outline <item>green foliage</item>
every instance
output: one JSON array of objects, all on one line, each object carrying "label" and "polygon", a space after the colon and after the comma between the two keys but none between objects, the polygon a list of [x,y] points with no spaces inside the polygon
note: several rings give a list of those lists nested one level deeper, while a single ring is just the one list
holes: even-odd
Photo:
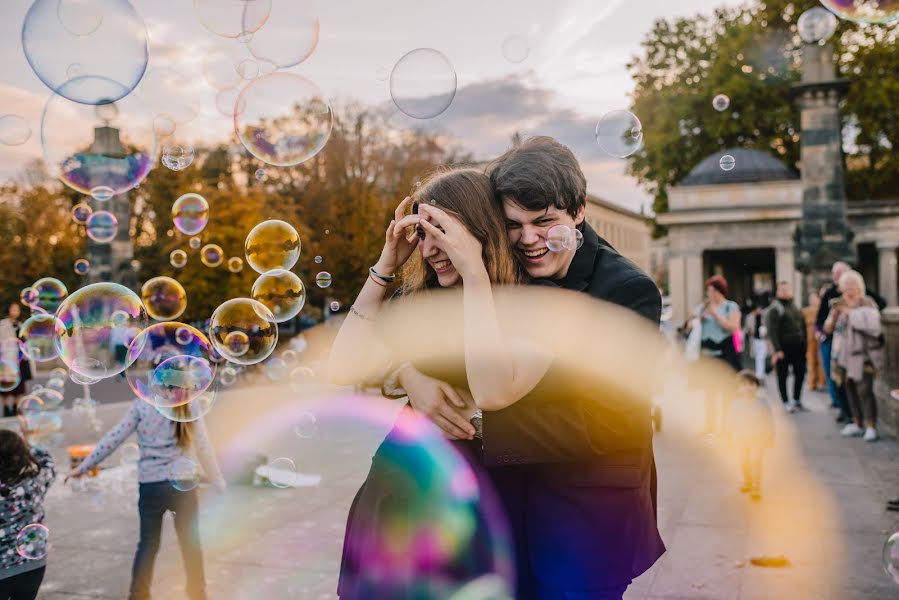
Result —
[{"label": "green foliage", "polygon": [[[741,7],[715,10],[714,14],[657,21],[642,43],[642,53],[628,64],[636,84],[631,109],[644,123],[644,148],[630,159],[629,171],[655,196],[654,211],[667,212],[667,189],[681,181],[704,157],[728,147],[754,148],[772,153],[792,169],[799,168],[799,112],[791,93],[791,86],[798,81],[802,42],[795,24],[804,10],[820,5],[816,0],[771,0],[765,3],[755,1]],[[850,81],[850,90],[843,106],[844,131],[847,135],[847,186],[850,199],[894,196],[899,179],[898,159],[891,148],[899,139],[899,128],[894,105],[899,87],[894,73],[899,72],[899,52],[895,49],[896,27],[865,26],[841,21],[834,37],[840,75]],[[720,92],[731,97],[730,109],[720,113],[712,108],[712,98]]]}]

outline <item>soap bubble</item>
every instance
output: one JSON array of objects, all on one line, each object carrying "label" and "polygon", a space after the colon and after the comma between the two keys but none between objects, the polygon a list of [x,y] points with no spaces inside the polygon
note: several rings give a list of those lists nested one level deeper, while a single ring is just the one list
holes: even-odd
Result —
[{"label": "soap bubble", "polygon": [[864,23],[888,23],[899,19],[899,1],[895,0],[821,0],[821,3],[838,17],[842,19]]},{"label": "soap bubble", "polygon": [[252,59],[244,59],[239,62],[236,68],[241,79],[248,80],[255,79],[259,74],[259,66],[257,61]]},{"label": "soap bubble", "polygon": [[198,237],[192,237],[189,241],[189,247],[194,250],[199,249],[202,243],[201,239]]},{"label": "soap bubble", "polygon": [[198,465],[191,459],[185,456],[176,459],[172,464],[169,478],[172,485],[176,490],[184,492],[195,489],[199,483],[200,479],[200,471]]},{"label": "soap bubble", "polygon": [[188,193],[182,195],[173,203],[172,212],[174,224],[177,230],[187,235],[194,235],[199,233],[206,227],[209,217],[209,204],[203,196],[195,193]]},{"label": "soap bubble", "polygon": [[643,137],[642,126],[638,118],[627,110],[617,110],[606,114],[596,125],[595,134],[598,144],[607,154],[619,158],[624,158],[630,156],[640,149]]},{"label": "soap bubble", "polygon": [[335,313],[339,311],[341,307],[341,304],[337,301],[332,301],[329,305],[329,307],[330,311]]},{"label": "soap bubble", "polygon": [[116,236],[118,229],[118,220],[110,211],[96,211],[90,215],[86,223],[86,233],[89,238],[99,243],[106,243],[112,241]]},{"label": "soap bubble", "polygon": [[248,335],[242,331],[232,331],[225,336],[224,343],[225,346],[228,350],[228,355],[232,357],[241,357],[249,350],[250,342]]},{"label": "soap bubble", "polygon": [[182,73],[168,67],[153,67],[146,72],[140,84],[139,91],[142,98],[157,119],[164,119],[170,121],[172,125],[163,127],[161,132],[158,122],[156,129],[157,133],[171,135],[177,125],[187,123],[194,119],[199,113],[200,105],[196,90],[196,83]]},{"label": "soap bubble", "polygon": [[317,431],[317,424],[315,415],[309,412],[302,412],[298,417],[294,425],[294,433],[299,437],[305,438],[312,437]]},{"label": "soap bubble", "polygon": [[899,586],[899,530],[888,538],[884,545],[882,557],[884,570],[893,580]]},{"label": "soap bubble", "polygon": [[[52,176],[59,178],[63,183],[82,194],[89,194],[96,188],[107,187],[115,194],[121,194],[137,186],[145,179],[152,167],[157,155],[157,143],[152,114],[138,97],[132,94],[116,102],[92,106],[73,103],[62,95],[68,88],[91,84],[98,77],[78,77],[68,82],[46,103],[41,124],[41,137],[44,159]],[[108,82],[112,88],[117,86],[116,82]]]},{"label": "soap bubble", "polygon": [[[47,387],[32,391],[32,395],[39,399],[43,410],[48,411],[56,410],[62,407],[64,400],[64,395],[60,390]],[[63,388],[64,390],[64,380],[62,380]],[[58,383],[53,385],[58,387]]]},{"label": "soap bubble", "polygon": [[253,34],[266,23],[272,9],[272,0],[194,0],[194,7],[198,21],[210,32],[226,38],[238,38],[246,34]]},{"label": "soap bubble", "polygon": [[129,442],[121,446],[121,463],[124,465],[136,465],[140,459],[140,450],[137,444]]},{"label": "soap bubble", "polygon": [[187,265],[187,255],[185,251],[180,249],[174,249],[170,254],[170,263],[172,267],[180,269]]},{"label": "soap bubble", "polygon": [[30,307],[32,307],[38,299],[38,293],[33,286],[29,286],[22,289],[20,293],[20,300],[23,305]]},{"label": "soap bubble", "polygon": [[206,266],[212,268],[218,267],[223,261],[224,257],[224,253],[221,247],[216,244],[208,244],[201,249],[201,262]]},{"label": "soap bubble", "polygon": [[281,357],[270,357],[265,363],[265,371],[267,378],[273,381],[278,381],[283,379],[287,376],[288,370],[286,362]]},{"label": "soap bubble", "polygon": [[164,276],[159,276],[146,281],[141,288],[141,298],[149,316],[155,320],[166,321],[177,319],[187,308],[187,295],[182,285],[175,279]]},{"label": "soap bubble", "polygon": [[727,110],[730,105],[730,99],[727,95],[723,94],[718,94],[713,98],[712,103],[713,107],[716,111],[721,112]]},{"label": "soap bubble", "polygon": [[409,52],[398,61],[390,74],[390,92],[394,103],[402,112],[411,117],[419,119],[428,119],[438,116],[450,106],[456,93],[457,85],[457,77],[453,66],[444,54],[432,48],[419,48]]},{"label": "soap bubble", "polygon": [[87,259],[81,258],[75,261],[73,265],[73,269],[76,274],[83,276],[88,274],[90,270],[90,263]]},{"label": "soap bubble", "polygon": [[[147,31],[143,21],[130,2],[123,0],[61,0],[35,0],[25,17],[21,37],[25,56],[34,72],[49,89],[75,102],[83,104],[97,104],[121,100],[137,86],[145,72],[149,56]],[[80,70],[91,75],[92,81],[72,86],[68,71],[71,64],[80,64]],[[94,22],[90,15],[97,16],[97,11],[103,12],[95,31],[84,33]],[[89,2],[96,10],[84,11]]]},{"label": "soap bubble", "polygon": [[241,61],[246,58],[246,53],[240,48],[233,46],[215,46],[207,51],[203,58],[203,67],[204,77],[209,85],[217,90],[225,90],[235,88],[242,80],[237,68]]},{"label": "soap bubble", "polygon": [[182,170],[191,165],[194,159],[195,152],[194,147],[188,144],[182,145],[173,145],[165,146],[163,150],[162,163],[171,170],[178,171]]},{"label": "soap bubble", "polygon": [[285,322],[298,315],[305,303],[306,295],[304,284],[298,276],[290,271],[283,269],[275,269],[261,274],[253,284],[251,292],[251,298],[265,305],[273,313],[275,322]]},{"label": "soap bubble", "polygon": [[[210,321],[209,331],[212,344],[221,355],[232,362],[246,365],[259,363],[269,357],[277,345],[278,331],[274,316],[268,308],[260,302],[246,298],[236,298],[224,302],[214,311]],[[244,334],[247,339],[245,351],[238,355],[233,352],[226,342],[229,335],[236,332]]]},{"label": "soap bubble", "polygon": [[243,260],[239,257],[230,257],[227,264],[229,272],[238,273],[242,271],[243,267]]},{"label": "soap bubble", "polygon": [[30,358],[38,362],[44,362],[53,360],[58,356],[59,352],[55,342],[56,336],[57,319],[51,313],[35,313],[20,326],[19,336],[23,343],[23,351]]},{"label": "soap bubble", "polygon": [[49,552],[50,547],[49,538],[49,531],[47,527],[39,523],[35,523],[24,526],[18,533],[16,537],[16,552],[22,557],[28,560],[40,560],[45,558]]},{"label": "soap bubble", "polygon": [[17,146],[26,143],[31,135],[31,129],[26,120],[22,116],[11,114],[0,116],[0,144],[11,146]]},{"label": "soap bubble", "polygon": [[239,374],[236,368],[230,365],[221,369],[220,374],[218,381],[222,386],[229,387],[236,383]]},{"label": "soap bubble", "polygon": [[288,483],[284,483],[285,480],[296,478],[297,468],[293,460],[285,457],[279,457],[268,463],[268,473],[274,472],[272,477],[268,478],[268,482],[272,487],[284,489],[290,487]]},{"label": "soap bubble", "polygon": [[546,244],[548,249],[553,252],[560,252],[570,249],[573,235],[570,228],[563,224],[559,224],[552,227],[547,231],[546,238]]},{"label": "soap bubble", "polygon": [[504,40],[502,44],[502,54],[509,62],[516,63],[520,63],[527,59],[530,51],[529,44],[525,37],[518,35],[512,35]]},{"label": "soap bubble", "polygon": [[254,80],[243,89],[237,99],[234,112],[234,126],[240,140],[250,153],[267,164],[278,166],[293,166],[314,157],[326,144],[331,132],[333,117],[329,102],[317,85],[305,78],[291,73],[276,72]]},{"label": "soap bubble", "polygon": [[136,336],[146,327],[148,320],[146,309],[133,291],[117,283],[103,282],[86,286],[69,295],[61,304],[57,313],[57,346],[61,359],[70,369],[88,377],[99,379],[115,375],[125,370],[128,365],[128,348]]},{"label": "soap bubble", "polygon": [[270,270],[279,269],[290,270],[296,263],[301,253],[301,240],[296,230],[290,224],[281,220],[271,219],[258,224],[248,234],[245,243],[245,251],[248,264],[259,273],[265,273]]},{"label": "soap bubble", "polygon": [[0,393],[7,392],[16,388],[21,382],[21,372],[19,366],[17,357],[13,358],[0,357]]},{"label": "soap bubble", "polygon": [[242,114],[246,107],[244,103],[238,104],[238,100],[244,88],[236,87],[218,91],[215,97],[216,108],[224,117],[232,118],[237,114]]},{"label": "soap bubble", "polygon": [[54,314],[62,302],[68,295],[68,291],[66,287],[60,280],[50,277],[46,277],[38,280],[32,286],[36,293],[36,298],[32,306],[48,313]]},{"label": "soap bubble", "polygon": [[314,262],[317,264],[321,264],[323,259],[320,255],[318,255],[314,257]]},{"label": "soap bubble", "polygon": [[255,176],[256,180],[261,181],[265,179],[266,175],[266,173],[264,169],[257,169],[255,173]]},{"label": "soap bubble", "polygon": [[735,158],[731,155],[725,154],[719,159],[719,164],[720,168],[724,171],[730,171],[734,169],[736,164]]},{"label": "soap bubble", "polygon": [[[126,373],[127,382],[136,395],[155,407],[172,407],[188,403],[208,389],[215,375],[216,365],[210,361],[210,343],[208,338],[198,330],[186,324],[171,321],[151,325],[134,338],[128,350],[128,359],[131,364]],[[184,344],[187,331],[191,338]]]},{"label": "soap bubble", "polygon": [[57,392],[64,395],[65,383],[65,377],[56,376],[52,376],[47,382],[45,389]]},{"label": "soap bubble", "polygon": [[218,398],[217,385],[213,384],[203,393],[190,400],[188,403],[173,407],[156,406],[156,410],[165,417],[172,421],[185,423],[195,421],[203,417],[209,413],[215,404]]},{"label": "soap bubble", "polygon": [[85,224],[92,213],[93,209],[86,202],[82,202],[75,205],[72,210],[72,217],[75,222],[81,224]]},{"label": "soap bubble", "polygon": [[584,237],[582,232],[578,229],[574,229],[575,243],[575,249],[581,248],[584,242]]},{"label": "soap bubble", "polygon": [[254,15],[249,11],[245,13],[244,31],[256,31],[246,44],[255,57],[269,61],[279,68],[288,68],[300,64],[312,54],[319,42],[319,20],[314,11],[315,4],[310,2],[294,2],[281,0],[274,3],[268,21],[258,30],[252,29]]},{"label": "soap bubble", "polygon": [[326,288],[330,286],[332,282],[332,278],[331,274],[325,271],[317,273],[315,281],[318,287],[322,288]]},{"label": "soap bubble", "polygon": [[111,188],[104,185],[94,187],[90,190],[90,194],[96,201],[104,202],[110,199],[115,195],[115,191]]},{"label": "soap bubble", "polygon": [[801,39],[807,43],[816,43],[828,40],[835,32],[837,25],[837,18],[829,11],[819,6],[810,9],[802,13],[797,22],[797,26]]}]

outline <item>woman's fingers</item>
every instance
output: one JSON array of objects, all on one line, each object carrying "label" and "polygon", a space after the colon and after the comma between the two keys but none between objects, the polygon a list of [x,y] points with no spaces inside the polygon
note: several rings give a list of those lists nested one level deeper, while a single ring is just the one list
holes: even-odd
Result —
[{"label": "woman's fingers", "polygon": [[394,229],[394,234],[397,238],[401,235],[405,235],[406,228],[412,226],[417,226],[422,219],[419,215],[408,215],[395,222]]},{"label": "woman's fingers", "polygon": [[397,207],[395,210],[395,220],[400,222],[405,215],[407,208],[411,202],[411,197],[407,196]]},{"label": "woman's fingers", "polygon": [[445,227],[449,223],[457,223],[456,219],[438,207],[430,204],[419,204],[419,214],[427,217],[437,223]]}]

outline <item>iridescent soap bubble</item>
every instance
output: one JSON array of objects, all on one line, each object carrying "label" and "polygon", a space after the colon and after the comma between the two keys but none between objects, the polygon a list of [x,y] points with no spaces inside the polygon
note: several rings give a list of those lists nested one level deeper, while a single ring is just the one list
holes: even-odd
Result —
[{"label": "iridescent soap bubble", "polygon": [[315,10],[315,3],[303,2],[275,1],[272,6],[270,17],[264,25],[256,30],[252,29],[255,15],[250,11],[245,12],[244,31],[256,31],[246,43],[250,51],[256,58],[269,61],[279,68],[283,69],[295,66],[307,59],[314,52],[319,40],[319,20]]},{"label": "iridescent soap bubble", "polygon": [[57,322],[56,318],[50,313],[35,313],[22,324],[19,331],[19,336],[23,343],[23,351],[30,358],[38,362],[50,361],[56,358],[59,354],[55,343]]},{"label": "iridescent soap bubble", "polygon": [[0,357],[0,393],[12,390],[19,386],[22,380],[17,354],[15,358]]},{"label": "iridescent soap bubble", "polygon": [[581,248],[584,242],[584,236],[582,232],[578,229],[574,229],[575,243],[575,249]]},{"label": "iridescent soap bubble", "polygon": [[230,273],[240,273],[243,269],[243,260],[239,257],[230,257],[227,262],[227,267]]},{"label": "iridescent soap bubble", "polygon": [[[259,363],[269,357],[277,345],[278,331],[274,316],[268,308],[260,302],[246,298],[236,298],[224,302],[214,311],[210,321],[209,331],[212,344],[219,353],[229,361],[246,365]],[[236,332],[247,335],[247,350],[239,355],[234,355],[226,342],[229,335]]]},{"label": "iridescent soap bubble", "polygon": [[266,376],[273,381],[278,381],[284,379],[288,373],[288,367],[285,361],[279,357],[271,357],[264,364]]},{"label": "iridescent soap bubble", "polygon": [[301,253],[301,240],[296,230],[290,224],[280,220],[272,219],[260,223],[253,228],[248,235],[245,242],[245,251],[248,264],[259,273],[265,273],[270,270],[279,269],[290,270],[296,263]]},{"label": "iridescent soap bubble", "polygon": [[236,383],[239,373],[234,367],[229,365],[221,369],[219,378],[219,382],[222,386],[229,387]]},{"label": "iridescent soap bubble", "polygon": [[607,154],[619,158],[625,158],[637,152],[641,148],[643,136],[642,126],[638,118],[627,110],[618,110],[607,113],[597,124],[595,130],[595,136],[599,145]]},{"label": "iridescent soap bubble", "polygon": [[200,479],[200,469],[196,462],[185,456],[183,456],[176,459],[172,464],[169,477],[171,483],[174,488],[179,491],[189,491],[195,489],[199,483]]},{"label": "iridescent soap bubble", "polygon": [[100,185],[95,187],[90,190],[91,195],[95,200],[103,202],[108,200],[112,198],[115,194],[114,190],[109,187],[104,185]]},{"label": "iridescent soap bubble", "polygon": [[887,575],[891,577],[894,582],[899,586],[899,530],[890,536],[885,542],[882,555],[883,568]]},{"label": "iridescent soap bubble", "polygon": [[453,101],[457,88],[457,77],[453,65],[445,55],[432,48],[418,48],[407,53],[396,63],[391,72],[389,82],[391,98],[398,109],[408,116],[419,119],[427,119],[436,117],[445,111]]},{"label": "iridescent soap bubble", "polygon": [[249,337],[244,331],[232,331],[226,335],[223,342],[228,351],[228,356],[235,357],[241,357],[249,351],[250,343]]},{"label": "iridescent soap bubble", "polygon": [[228,38],[238,38],[246,34],[254,33],[265,24],[272,10],[272,0],[193,0],[194,8],[198,21],[209,31],[217,35]]},{"label": "iridescent soap bubble", "polygon": [[199,233],[206,227],[209,217],[209,204],[203,196],[195,193],[182,194],[173,204],[172,209],[173,222],[177,230],[187,235],[194,235]]},{"label": "iridescent soap bubble", "polygon": [[192,164],[195,154],[195,148],[187,143],[182,145],[168,145],[163,148],[162,157],[162,163],[171,170],[178,171],[185,169]]},{"label": "iridescent soap bubble", "polygon": [[57,313],[57,346],[61,359],[70,369],[88,377],[99,379],[112,376],[124,371],[129,364],[128,349],[132,342],[147,325],[148,319],[146,310],[137,294],[122,285],[108,282],[87,285],[73,293],[62,302]]},{"label": "iridescent soap bubble", "polygon": [[81,224],[85,224],[92,213],[93,209],[86,202],[82,202],[75,205],[72,210],[72,217],[75,222]]},{"label": "iridescent soap bubble", "polygon": [[331,312],[337,312],[341,309],[341,304],[337,301],[333,301],[329,304],[329,308]]},{"label": "iridescent soap bubble", "polygon": [[736,160],[733,156],[728,154],[724,154],[719,160],[719,164],[720,168],[724,171],[730,171],[734,169],[736,164]]},{"label": "iridescent soap bubble", "polygon": [[20,300],[23,305],[30,307],[36,303],[38,299],[38,293],[33,286],[29,286],[22,289],[20,293]]},{"label": "iridescent soap bubble", "polygon": [[821,0],[821,3],[838,17],[842,19],[864,23],[889,23],[899,19],[899,0]]},{"label": "iridescent soap bubble", "polygon": [[[62,392],[64,390],[65,380],[60,380],[62,383],[62,390],[45,387],[38,390],[34,390],[32,394],[36,397],[40,399],[43,410],[49,411],[56,410],[62,407],[64,400],[64,396]],[[54,388],[58,388],[60,383],[54,383]]]},{"label": "iridescent soap bubble", "polygon": [[[136,94],[129,95],[114,103],[106,103],[95,106],[72,103],[60,94],[71,88],[90,84],[99,78],[87,76],[70,80],[46,103],[41,124],[41,137],[44,159],[52,176],[59,178],[63,183],[82,194],[90,194],[92,190],[105,186],[118,195],[134,188],[144,180],[153,166],[157,153],[157,143],[153,115]],[[119,85],[110,81],[112,87]]]},{"label": "iridescent soap bubble", "polygon": [[203,417],[209,413],[214,406],[218,398],[218,394],[215,383],[210,388],[187,403],[173,407],[156,406],[156,411],[172,421],[185,423],[195,421]]},{"label": "iridescent soap bubble", "polygon": [[259,66],[257,61],[252,59],[244,59],[237,64],[236,68],[241,79],[250,80],[254,79],[259,76]]},{"label": "iridescent soap bubble", "polygon": [[200,103],[197,92],[198,88],[197,83],[184,74],[170,67],[154,67],[147,70],[140,84],[139,91],[140,95],[157,119],[163,118],[171,122],[171,127],[164,127],[162,132],[157,122],[156,131],[161,134],[169,128],[168,134],[172,134],[177,125],[187,123],[194,119],[199,113]]},{"label": "iridescent soap bubble", "polygon": [[30,306],[52,314],[56,312],[59,306],[68,295],[68,291],[66,287],[60,280],[50,277],[46,277],[38,280],[32,286],[36,293],[36,299]]},{"label": "iridescent soap bubble", "polygon": [[802,13],[797,22],[797,26],[801,39],[807,43],[816,43],[828,40],[835,32],[837,25],[837,19],[831,12],[819,6],[810,9]]},{"label": "iridescent soap bubble", "polygon": [[172,267],[180,269],[187,265],[187,255],[185,251],[180,249],[174,249],[170,254],[170,263]]},{"label": "iridescent soap bubble", "polygon": [[326,271],[318,272],[315,279],[317,287],[326,288],[330,286],[332,282],[332,277],[330,273]]},{"label": "iridescent soap bubble", "polygon": [[266,177],[266,173],[264,169],[257,169],[255,173],[255,177],[257,181],[261,181],[265,179]]},{"label": "iridescent soap bubble", "polygon": [[268,472],[270,476],[267,480],[272,487],[284,489],[291,486],[286,481],[296,478],[297,470],[296,464],[290,458],[284,457],[278,457],[268,464]]},{"label": "iridescent soap bubble", "polygon": [[182,314],[187,306],[187,295],[182,285],[175,279],[165,276],[159,276],[146,281],[141,288],[141,298],[149,316],[155,320],[164,321],[174,320]]},{"label": "iridescent soap bubble", "polygon": [[333,117],[329,101],[315,84],[306,78],[292,73],[277,72],[255,79],[243,89],[236,101],[234,115],[235,131],[244,147],[257,158],[268,164],[279,166],[292,166],[310,159],[323,149],[331,133]]},{"label": "iridescent soap bubble", "polygon": [[[137,86],[145,72],[149,56],[147,31],[143,21],[130,2],[123,0],[36,0],[29,9],[24,20],[21,37],[23,50],[31,68],[49,89],[75,102],[83,104],[98,104],[124,98]],[[76,63],[80,66],[81,72],[92,74],[94,80],[90,84],[70,86],[69,66]],[[100,23],[95,22],[101,13]]]},{"label": "iridescent soap bubble", "polygon": [[12,114],[0,115],[0,144],[11,146],[17,146],[26,143],[31,135],[31,129],[26,120],[21,116]]},{"label": "iridescent soap bubble", "polygon": [[189,247],[194,250],[199,249],[202,243],[201,239],[198,237],[192,237],[189,241]]},{"label": "iridescent soap bubble", "polygon": [[317,264],[321,264],[323,259],[322,256],[318,255],[317,254],[314,258],[314,262]]},{"label": "iridescent soap bubble", "polygon": [[233,89],[241,83],[241,78],[236,66],[246,59],[245,49],[234,46],[216,46],[209,49],[203,57],[203,66],[204,78],[210,86],[217,90],[224,90]]},{"label": "iridescent soap bubble", "polygon": [[82,258],[76,260],[73,265],[73,269],[76,274],[83,276],[88,274],[90,270],[90,262],[86,259]]},{"label": "iridescent soap bubble", "polygon": [[206,266],[212,268],[218,267],[224,261],[224,253],[221,247],[216,244],[206,244],[201,251],[201,262]]},{"label": "iridescent soap bubble", "polygon": [[[128,350],[128,358],[130,366],[126,372],[126,380],[136,395],[153,406],[172,407],[187,403],[207,390],[215,377],[216,365],[210,361],[210,341],[202,332],[186,324],[171,321],[151,325],[135,337]],[[190,340],[185,340],[185,331],[189,332]]]},{"label": "iridescent soap bubble", "polygon": [[243,112],[245,108],[245,103],[238,104],[239,97],[244,88],[236,87],[218,91],[215,98],[216,107],[222,115],[232,119],[235,115]]},{"label": "iridescent soap bubble", "polygon": [[571,245],[571,240],[572,236],[570,228],[563,224],[559,224],[552,227],[547,231],[546,238],[546,244],[548,249],[553,252],[559,252],[568,250]]},{"label": "iridescent soap bubble", "polygon": [[40,412],[26,419],[26,425],[30,431],[29,442],[32,446],[48,451],[61,445],[64,441],[65,437],[62,431],[62,416],[57,412]]},{"label": "iridescent soap bubble", "polygon": [[511,35],[503,41],[501,46],[502,54],[507,61],[514,63],[520,63],[527,59],[530,49],[528,41],[525,37],[518,35]]},{"label": "iridescent soap bubble", "polygon": [[67,373],[66,369],[62,367],[56,367],[50,370],[50,376],[52,376],[65,377]]},{"label": "iridescent soap bubble", "polygon": [[303,411],[297,418],[294,424],[294,432],[298,437],[307,438],[312,437],[317,431],[317,421],[315,415],[310,412]]},{"label": "iridescent soap bubble", "polygon": [[114,214],[108,211],[96,211],[90,215],[86,223],[86,233],[89,238],[99,243],[106,243],[112,241],[116,236],[118,229],[118,221]]},{"label": "iridescent soap bubble", "polygon": [[305,303],[306,296],[305,287],[302,281],[296,274],[284,269],[275,269],[261,274],[254,283],[251,290],[251,298],[265,305],[272,313],[276,322],[285,322],[296,316],[302,309]]},{"label": "iridescent soap bubble", "polygon": [[40,560],[46,557],[49,552],[50,547],[49,538],[49,531],[47,527],[39,523],[34,523],[25,526],[16,534],[16,552],[22,557],[28,560]]},{"label": "iridescent soap bubble", "polygon": [[178,125],[170,115],[161,114],[154,116],[153,122],[154,130],[159,137],[165,137],[173,135]]},{"label": "iridescent soap bubble", "polygon": [[42,400],[37,396],[32,393],[25,396],[20,399],[17,404],[17,410],[20,416],[27,417],[42,412],[44,409]]},{"label": "iridescent soap bubble", "polygon": [[730,99],[727,95],[723,94],[718,94],[713,98],[712,103],[714,109],[719,112],[722,112],[728,109],[730,105]]},{"label": "iridescent soap bubble", "polygon": [[96,383],[102,379],[98,378],[95,378],[83,375],[75,371],[69,371],[69,378],[75,383],[81,385],[92,385]]}]

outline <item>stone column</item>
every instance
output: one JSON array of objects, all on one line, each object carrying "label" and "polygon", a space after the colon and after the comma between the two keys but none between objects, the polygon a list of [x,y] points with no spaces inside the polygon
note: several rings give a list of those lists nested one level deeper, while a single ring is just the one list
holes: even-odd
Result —
[{"label": "stone column", "polygon": [[668,270],[669,292],[672,309],[672,318],[677,326],[680,326],[686,318],[688,313],[686,292],[685,263],[684,257],[679,255],[670,254],[668,260]]},{"label": "stone column", "polygon": [[899,268],[897,265],[897,248],[899,245],[895,242],[886,242],[877,244],[879,256],[878,264],[879,270],[879,293],[887,302],[888,306],[896,306],[899,302],[899,285],[897,275]]},{"label": "stone column", "polygon": [[884,350],[884,366],[875,377],[875,392],[878,408],[878,429],[888,432],[895,436],[899,434],[899,400],[892,397],[891,391],[899,389],[899,307],[889,307],[882,312],[882,320],[886,344]]},{"label": "stone column", "polygon": [[777,283],[783,281],[787,281],[794,285],[794,292],[797,298],[802,290],[796,287],[796,281],[797,271],[794,265],[794,249],[792,245],[789,246],[779,246],[775,248],[775,292]]},{"label": "stone column", "polygon": [[686,307],[688,316],[703,301],[704,295],[704,291],[703,284],[705,280],[702,265],[702,255],[694,252],[685,256]]}]

